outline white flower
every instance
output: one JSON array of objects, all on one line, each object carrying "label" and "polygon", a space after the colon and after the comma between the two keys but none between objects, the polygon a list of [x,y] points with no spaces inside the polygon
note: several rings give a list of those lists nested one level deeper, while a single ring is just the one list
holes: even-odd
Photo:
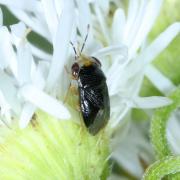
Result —
[{"label": "white flower", "polygon": [[[7,43],[3,47],[0,54],[4,56],[0,61],[1,72],[0,81],[5,83],[6,87],[0,85],[0,90],[4,99],[8,105],[8,112],[11,111],[11,116],[20,116],[20,123],[22,127],[27,125],[37,107],[46,111],[61,119],[68,119],[69,115],[65,105],[62,104],[69,82],[68,77],[64,70],[64,66],[72,63],[74,54],[69,43],[70,39],[75,45],[78,40],[81,45],[87,32],[87,25],[90,24],[90,30],[89,35],[84,52],[91,56],[95,56],[101,60],[102,67],[107,77],[107,81],[111,102],[111,116],[109,124],[110,128],[115,128],[124,118],[133,107],[145,109],[160,107],[171,103],[170,99],[163,97],[140,97],[139,92],[145,74],[164,95],[176,87],[151,64],[154,58],[162,52],[180,31],[180,23],[174,23],[156,38],[152,43],[148,44],[147,37],[159,13],[163,0],[144,0],[138,1],[134,0],[130,0],[128,10],[127,16],[119,1],[110,1],[105,0],[101,1],[84,1],[78,0],[74,1],[42,0],[30,0],[26,1],[22,0],[0,0],[0,3],[6,5],[13,14],[26,24],[26,26],[42,36],[52,44],[53,48],[53,53],[52,55],[39,49],[24,39],[26,29],[22,23],[12,26],[10,34],[5,26],[1,28],[0,39],[1,44]],[[113,15],[109,15],[112,3],[116,9]],[[142,170],[136,172],[130,169],[135,176],[139,176]],[[113,154],[113,157],[119,160],[119,154]],[[120,163],[124,164],[128,162],[121,159]],[[16,46],[17,52],[13,49],[12,44]],[[60,99],[58,103],[53,97]],[[8,53],[4,52],[8,49]]]},{"label": "white flower", "polygon": [[[24,24],[21,23],[16,26],[11,26],[11,35],[6,27],[0,27],[0,40],[2,44],[1,53],[1,67],[0,71],[1,75],[0,79],[1,105],[1,114],[9,117],[10,111],[12,117],[20,117],[20,126],[23,127],[27,125],[37,107],[38,107],[59,118],[67,119],[70,117],[69,113],[65,107],[59,102],[54,98],[50,96],[46,93],[42,91],[45,85],[45,76],[43,71],[45,71],[46,65],[45,63],[41,62],[36,63],[34,57],[32,56],[29,43],[27,43],[25,37],[27,33],[28,29],[25,28]],[[9,110],[5,113],[5,109]],[[51,103],[51,106],[48,105]],[[15,51],[14,46],[16,49]]]},{"label": "white flower", "polygon": [[173,152],[178,155],[180,152],[180,133],[179,135],[180,123],[179,121],[180,117],[180,112],[179,108],[175,110],[172,114],[168,122],[167,135],[168,141],[170,145]]}]

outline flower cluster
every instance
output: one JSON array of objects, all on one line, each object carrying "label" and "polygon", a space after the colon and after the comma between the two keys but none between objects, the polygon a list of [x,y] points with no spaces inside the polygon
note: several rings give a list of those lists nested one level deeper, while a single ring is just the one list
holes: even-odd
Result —
[{"label": "flower cluster", "polygon": [[[77,47],[82,44],[87,33],[87,25],[90,24],[90,29],[88,39],[85,45],[84,53],[90,56],[98,57],[102,64],[102,68],[106,75],[111,104],[111,114],[108,127],[111,131],[115,131],[116,127],[120,125],[121,132],[116,134],[113,143],[117,146],[117,142],[122,139],[132,127],[129,126],[129,122],[132,118],[130,115],[132,108],[149,109],[168,105],[173,102],[169,98],[157,96],[145,97],[140,97],[140,91],[144,77],[147,76],[156,87],[160,90],[162,94],[166,95],[172,90],[176,88],[174,84],[159,71],[156,67],[152,65],[152,61],[167,47],[180,31],[180,23],[175,23],[171,25],[155,39],[149,43],[148,35],[151,30],[160,11],[163,1],[161,0],[142,0],[140,1],[130,0],[128,6],[128,12],[125,11],[125,5],[120,1],[113,0],[91,1],[85,1],[77,0],[73,1],[43,0],[30,0],[26,1],[22,0],[0,0],[0,4],[7,6],[10,11],[21,21],[17,24],[11,25],[10,28],[3,26],[3,20],[2,13],[0,13],[0,88],[0,118],[5,126],[11,126],[13,119],[17,119],[21,128],[26,127],[32,118],[38,108],[61,120],[67,120],[74,116],[68,109],[68,105],[63,103],[70,81],[64,67],[70,67],[74,59],[74,53],[69,42],[72,41]],[[113,145],[111,158],[115,159],[137,177],[141,176],[143,169],[139,166],[134,169],[132,161],[139,165],[139,150],[132,140],[134,135],[141,141],[148,154],[151,154],[150,150],[145,138],[142,133],[138,128],[133,126],[135,130],[129,136],[129,143],[120,148]],[[27,40],[28,34],[32,32],[37,33],[50,43],[53,48],[52,55],[37,47],[34,43]],[[128,148],[133,149],[132,157],[125,153]],[[124,153],[124,157],[119,155],[120,152]],[[142,154],[143,159],[148,156]],[[145,159],[149,162],[153,159]]]},{"label": "flower cluster", "polygon": [[[49,98],[47,94],[57,97],[61,97],[61,103],[68,84],[65,77],[64,66],[73,60],[73,52],[69,50],[69,41],[77,41],[76,39],[83,41],[84,37],[87,32],[87,23],[91,27],[85,53],[97,57],[102,61],[103,69],[107,76],[107,82],[111,99],[111,118],[112,126],[116,125],[132,107],[147,108],[155,108],[170,103],[169,99],[158,97],[149,97],[143,98],[138,96],[139,91],[145,72],[151,75],[155,72],[160,73],[152,65],[148,66],[153,59],[162,51],[177,34],[179,30],[179,24],[174,24],[170,27],[149,45],[145,45],[146,38],[159,12],[162,1],[152,1],[148,2],[144,1],[140,4],[130,1],[128,14],[126,18],[123,8],[118,7],[114,13],[113,17],[109,17],[110,25],[106,19],[110,10],[110,2],[99,4],[95,2],[90,3],[77,1],[76,5],[72,2],[42,1],[28,1],[28,5],[23,1],[19,3],[7,1],[0,2],[7,5],[11,12],[27,25],[27,27],[39,34],[52,43],[53,47],[53,54],[49,55],[28,42],[26,42],[26,37],[28,30],[23,23],[11,26],[11,32],[5,27],[1,28],[1,34],[4,39],[1,39],[2,44],[6,43],[8,47],[3,45],[2,53],[5,57],[2,59],[1,68],[4,76],[8,76],[9,80],[6,80],[6,85],[12,87],[7,87],[12,92],[1,90],[9,108],[14,114],[20,114],[20,122],[23,127],[29,122],[37,106],[61,119],[68,119],[69,115],[64,106]],[[80,36],[76,34],[76,29],[80,31]],[[92,14],[89,4],[94,9]],[[60,114],[54,110],[59,109]],[[114,1],[114,6],[119,6]],[[46,107],[48,101],[50,106]],[[36,93],[36,98],[33,97]]]}]

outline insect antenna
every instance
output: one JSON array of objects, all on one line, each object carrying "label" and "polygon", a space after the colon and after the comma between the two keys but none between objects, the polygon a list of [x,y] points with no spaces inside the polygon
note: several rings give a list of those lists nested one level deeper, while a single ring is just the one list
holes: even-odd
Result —
[{"label": "insect antenna", "polygon": [[70,45],[71,44],[75,54],[75,61],[77,59],[78,55],[75,47],[73,43],[70,41]]},{"label": "insect antenna", "polygon": [[85,39],[82,46],[80,53],[80,56],[85,46],[85,44],[87,40],[89,32],[90,26],[88,23],[87,28],[87,33],[85,37]]}]

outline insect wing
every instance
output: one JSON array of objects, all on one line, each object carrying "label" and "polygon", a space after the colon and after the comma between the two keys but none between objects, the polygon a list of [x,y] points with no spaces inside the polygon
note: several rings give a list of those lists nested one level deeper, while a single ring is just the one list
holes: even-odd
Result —
[{"label": "insect wing", "polygon": [[110,115],[110,106],[109,99],[108,90],[105,77],[102,71],[97,67],[95,67],[93,72],[89,74],[86,72],[82,72],[80,80],[81,86],[79,86],[80,100],[82,115],[85,123],[91,134],[95,134],[103,127],[104,127],[108,120]]}]

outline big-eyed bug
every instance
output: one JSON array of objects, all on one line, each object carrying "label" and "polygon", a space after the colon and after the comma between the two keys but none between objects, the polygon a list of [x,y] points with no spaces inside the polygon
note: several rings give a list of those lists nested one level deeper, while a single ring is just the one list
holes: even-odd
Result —
[{"label": "big-eyed bug", "polygon": [[[88,36],[88,32],[87,34],[80,52],[77,54],[76,48],[74,46],[72,42],[71,44],[73,47],[75,54],[75,63],[72,65],[71,70],[73,78],[73,79],[77,80],[78,86],[79,97],[80,109],[82,114],[83,120],[90,134],[95,135],[106,125],[110,117],[110,103],[107,84],[106,83],[106,78],[102,70],[101,69],[101,64],[99,60],[97,58],[93,57],[89,57],[82,54],[83,49]],[[89,25],[88,28],[89,30]]]}]

